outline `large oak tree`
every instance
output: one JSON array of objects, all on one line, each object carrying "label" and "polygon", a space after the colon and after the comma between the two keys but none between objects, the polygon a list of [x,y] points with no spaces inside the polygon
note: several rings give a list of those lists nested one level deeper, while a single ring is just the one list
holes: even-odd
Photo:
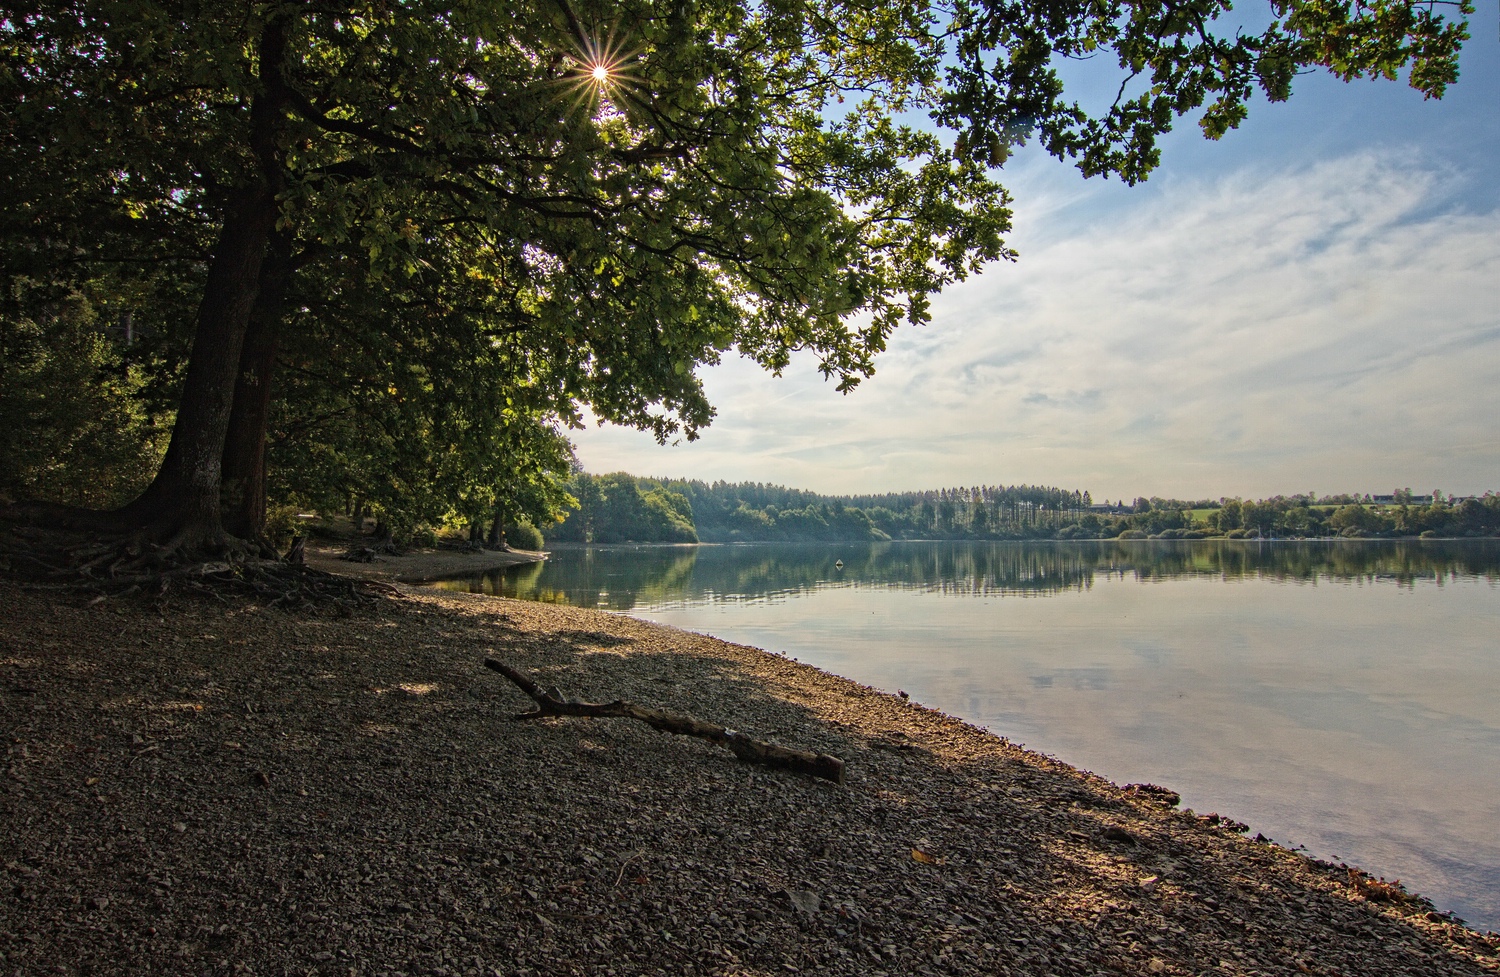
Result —
[{"label": "large oak tree", "polygon": [[[462,374],[462,334],[483,347],[488,390],[506,388],[512,411],[574,420],[581,404],[608,420],[690,437],[713,416],[693,371],[734,349],[777,371],[799,350],[812,350],[842,390],[856,385],[899,323],[925,321],[930,295],[1008,253],[1008,198],[994,177],[1012,150],[1032,138],[1089,174],[1140,180],[1158,163],[1157,137],[1192,112],[1211,138],[1238,124],[1255,93],[1285,99],[1298,72],[1319,66],[1345,78],[1406,73],[1410,84],[1435,97],[1455,78],[1467,4],[1447,22],[1426,3],[1275,0],[1253,32],[1231,21],[1223,0],[966,0],[869,4],[839,0],[626,0],[616,3],[401,0],[200,3],[187,0],[66,0],[5,6],[0,17],[0,234],[7,264],[44,277],[48,269],[203,244],[197,308],[171,445],[151,487],[110,519],[174,545],[224,547],[224,513],[234,533],[254,536],[264,509],[264,444],[277,350],[340,327],[376,353]],[[1093,113],[1070,100],[1058,66],[1088,56],[1119,64],[1120,98]],[[427,338],[397,347],[395,333]]]}]

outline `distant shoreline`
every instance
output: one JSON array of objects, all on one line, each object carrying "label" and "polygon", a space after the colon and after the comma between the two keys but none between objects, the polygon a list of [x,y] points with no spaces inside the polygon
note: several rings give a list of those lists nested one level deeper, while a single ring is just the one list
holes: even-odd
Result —
[{"label": "distant shoreline", "polygon": [[554,550],[578,550],[594,548],[618,548],[685,549],[714,546],[793,545],[821,545],[825,546],[917,543],[1066,544],[1093,544],[1161,542],[1192,543],[1216,542],[1242,544],[1287,543],[1354,543],[1417,542],[1421,543],[1478,542],[1500,540],[1500,536],[1393,536],[1239,537],[1233,538],[1224,536],[1182,537],[1148,536],[1142,537],[1075,538],[1068,539],[1043,537],[1029,538],[950,537],[873,539],[848,539],[706,540],[695,542],[624,541],[601,543],[559,542],[547,544],[547,552]]}]

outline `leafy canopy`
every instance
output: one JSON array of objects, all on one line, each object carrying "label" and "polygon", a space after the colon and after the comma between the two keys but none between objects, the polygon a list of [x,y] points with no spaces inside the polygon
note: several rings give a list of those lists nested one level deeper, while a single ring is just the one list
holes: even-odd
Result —
[{"label": "leafy canopy", "polygon": [[[1273,0],[1258,31],[1241,31],[1224,0],[969,0],[869,4],[836,0],[625,0],[609,3],[398,0],[189,3],[172,0],[56,0],[8,5],[0,19],[0,227],[6,283],[106,263],[206,263],[221,228],[253,191],[268,188],[296,258],[299,302],[283,324],[301,373],[283,388],[303,416],[392,387],[391,376],[421,376],[427,412],[370,452],[369,465],[390,474],[403,464],[402,441],[447,428],[524,430],[523,417],[579,422],[583,405],[604,419],[689,438],[713,416],[695,371],[733,349],[776,371],[807,349],[842,391],[869,375],[895,326],[926,321],[930,296],[1009,252],[1009,199],[995,176],[1012,151],[1032,139],[1089,174],[1141,180],[1159,163],[1158,137],[1192,112],[1210,138],[1238,125],[1253,98],[1286,99],[1299,72],[1321,67],[1344,79],[1398,76],[1432,97],[1455,79],[1469,5],[1448,22],[1429,3]],[[1120,97],[1093,113],[1068,96],[1059,67],[1081,57],[1119,65]],[[308,352],[363,347],[322,372]]]}]

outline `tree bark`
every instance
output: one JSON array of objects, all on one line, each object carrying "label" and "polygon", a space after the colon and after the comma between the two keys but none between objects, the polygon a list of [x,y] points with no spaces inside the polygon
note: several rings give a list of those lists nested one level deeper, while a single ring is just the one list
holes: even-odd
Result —
[{"label": "tree bark", "polygon": [[261,270],[259,291],[248,322],[237,375],[222,462],[221,509],[225,531],[242,539],[260,541],[264,537],[267,500],[265,450],[279,329],[293,270],[290,236],[276,231],[271,237]]},{"label": "tree bark", "polygon": [[194,339],[171,441],[159,472],[142,495],[117,513],[130,525],[143,528],[172,547],[219,548],[225,543],[220,505],[223,454],[246,331],[259,291],[262,267],[279,212],[278,193],[284,182],[278,139],[289,94],[281,72],[286,56],[287,41],[285,16],[273,16],[263,27],[260,42],[260,87],[251,104],[250,146],[259,170],[229,200],[195,322]]},{"label": "tree bark", "polygon": [[197,315],[193,346],[172,437],[160,470],[145,492],[121,512],[129,521],[142,525],[158,525],[199,537],[194,543],[221,534],[219,501],[222,457],[245,332],[258,292],[261,267],[276,215],[276,198],[263,186],[245,194],[226,216]]}]

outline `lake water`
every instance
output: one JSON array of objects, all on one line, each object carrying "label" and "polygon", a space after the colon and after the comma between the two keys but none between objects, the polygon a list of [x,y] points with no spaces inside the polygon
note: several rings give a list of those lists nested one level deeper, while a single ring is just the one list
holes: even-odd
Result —
[{"label": "lake water", "polygon": [[920,543],[578,548],[554,551],[551,561],[453,587],[607,609],[776,651],[882,689],[905,689],[915,699],[1120,783],[1150,781],[1181,792],[1184,806],[1230,815],[1284,844],[1402,882],[1481,929],[1500,929],[1500,541],[1467,541]]}]

